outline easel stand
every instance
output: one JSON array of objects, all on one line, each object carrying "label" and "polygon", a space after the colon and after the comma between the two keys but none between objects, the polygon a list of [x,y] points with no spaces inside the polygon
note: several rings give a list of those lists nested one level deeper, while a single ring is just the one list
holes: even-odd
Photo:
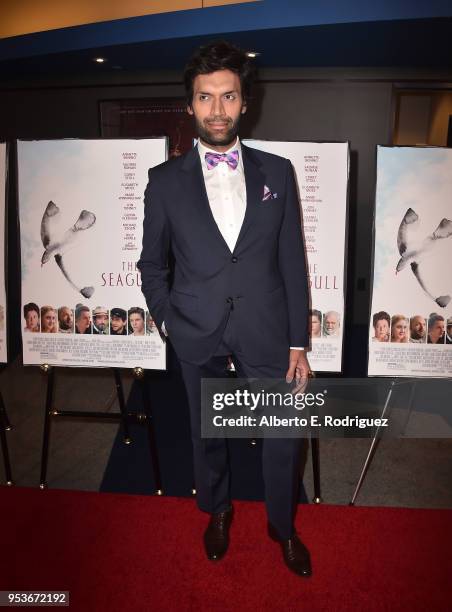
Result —
[{"label": "easel stand", "polygon": [[9,422],[4,404],[3,397],[0,391],[0,439],[2,451],[6,481],[7,486],[12,486],[13,484],[11,468],[9,456],[7,440],[6,435],[6,431],[11,430],[11,426]]},{"label": "easel stand", "polygon": [[[395,380],[391,380],[380,417],[382,419],[389,415],[391,409],[390,404],[394,389],[396,386],[406,384],[412,384],[409,401],[408,408],[403,430],[405,431],[407,425],[411,414],[417,381]],[[370,465],[377,448],[380,441],[379,434],[382,426],[377,426],[373,437],[357,483],[351,500],[349,505],[354,505],[359,492],[361,488]]]},{"label": "easel stand", "polygon": [[41,463],[40,488],[43,489],[47,487],[46,479],[47,475],[48,459],[52,418],[77,418],[90,419],[98,421],[108,421],[121,423],[124,434],[124,444],[131,444],[132,440],[130,436],[128,424],[131,419],[138,423],[147,425],[151,460],[151,466],[156,486],[156,494],[163,495],[159,463],[152,419],[150,402],[145,385],[143,368],[138,367],[133,369],[133,375],[140,385],[142,390],[143,404],[146,412],[127,412],[124,396],[124,392],[119,368],[112,368],[120,412],[105,412],[62,410],[53,409],[53,400],[55,381],[55,368],[44,363],[41,367],[42,372],[47,376],[47,385],[42,450]]},{"label": "easel stand", "polygon": [[[313,503],[318,504],[322,503],[321,492],[320,467],[320,450],[319,439],[311,436],[310,441],[312,462],[314,494]],[[316,378],[316,374],[312,371],[309,375],[310,378]]]},{"label": "easel stand", "polygon": [[137,421],[142,423],[147,426],[148,439],[151,458],[151,467],[153,471],[154,482],[156,487],[156,495],[163,495],[160,467],[154,428],[152,421],[152,408],[148,392],[147,391],[145,379],[145,372],[142,367],[134,369],[134,373],[135,379],[140,383],[144,413],[137,413],[135,417]]},{"label": "easel stand", "polygon": [[323,501],[321,497],[320,472],[320,461],[319,442],[318,438],[311,438],[311,452],[312,458],[313,476],[314,494],[313,503],[319,504]]}]

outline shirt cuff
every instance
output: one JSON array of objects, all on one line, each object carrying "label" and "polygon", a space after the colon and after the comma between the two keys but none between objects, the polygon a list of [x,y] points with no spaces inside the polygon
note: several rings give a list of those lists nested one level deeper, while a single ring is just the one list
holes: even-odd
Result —
[{"label": "shirt cuff", "polygon": [[300,350],[304,351],[306,349],[303,347],[298,347],[290,346],[290,349],[296,350]]}]

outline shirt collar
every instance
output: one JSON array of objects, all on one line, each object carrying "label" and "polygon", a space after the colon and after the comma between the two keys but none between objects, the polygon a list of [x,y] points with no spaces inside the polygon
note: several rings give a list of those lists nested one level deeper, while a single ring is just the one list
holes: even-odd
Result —
[{"label": "shirt collar", "polygon": [[[198,139],[197,145],[200,158],[203,169],[207,170],[207,165],[205,159],[205,154],[208,152],[215,153],[219,152],[210,148],[205,145]],[[237,169],[243,170],[242,150],[240,140],[238,136],[237,136],[236,140],[230,148],[223,153],[229,153],[234,150],[237,150],[239,153],[239,163]]]}]

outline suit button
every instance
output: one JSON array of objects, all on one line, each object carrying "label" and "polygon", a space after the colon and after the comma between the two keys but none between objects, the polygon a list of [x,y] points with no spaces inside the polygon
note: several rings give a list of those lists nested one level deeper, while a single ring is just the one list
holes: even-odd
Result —
[{"label": "suit button", "polygon": [[233,258],[232,256],[232,260],[231,258],[232,263],[236,263],[238,262],[238,258],[234,256]]}]

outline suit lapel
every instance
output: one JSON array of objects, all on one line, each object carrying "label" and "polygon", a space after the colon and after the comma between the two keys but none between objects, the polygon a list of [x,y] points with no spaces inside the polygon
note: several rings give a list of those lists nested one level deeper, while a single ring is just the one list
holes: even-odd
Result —
[{"label": "suit lapel", "polygon": [[222,248],[227,250],[230,255],[231,252],[219,229],[212,212],[208,199],[197,145],[187,153],[182,166],[182,184],[184,199],[188,199],[196,210],[197,209],[206,226],[206,230],[214,232],[218,239]]},{"label": "suit lapel", "polygon": [[265,180],[265,176],[260,167],[260,162],[254,154],[252,149],[242,144],[242,153],[246,187],[246,210],[244,219],[237,241],[234,251],[238,248],[248,230],[251,226],[262,202],[264,192]]}]

